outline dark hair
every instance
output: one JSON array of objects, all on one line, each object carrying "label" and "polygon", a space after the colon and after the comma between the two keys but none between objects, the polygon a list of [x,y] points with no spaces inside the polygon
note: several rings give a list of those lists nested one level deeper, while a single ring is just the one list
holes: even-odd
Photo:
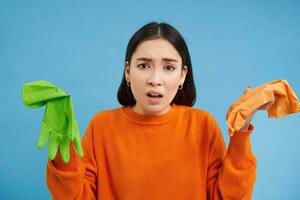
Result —
[{"label": "dark hair", "polygon": [[[174,103],[180,105],[184,105],[192,107],[196,100],[196,91],[194,82],[193,77],[192,69],[192,65],[188,49],[186,44],[183,38],[177,30],[173,27],[166,23],[162,23],[152,22],[145,25],[138,30],[131,38],[127,46],[125,61],[127,61],[130,66],[131,58],[137,47],[142,41],[149,40],[159,38],[165,39],[171,43],[181,56],[182,60],[182,67],[187,65],[188,71],[182,89],[178,90],[174,98],[170,104]],[[125,106],[130,105],[135,105],[136,102],[132,93],[131,88],[127,86],[125,75],[125,70],[123,76],[121,83],[119,87],[117,96],[119,103]]]}]

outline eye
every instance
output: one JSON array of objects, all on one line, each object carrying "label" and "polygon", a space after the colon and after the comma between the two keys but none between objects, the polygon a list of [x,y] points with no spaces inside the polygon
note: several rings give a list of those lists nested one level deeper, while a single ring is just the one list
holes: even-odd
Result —
[{"label": "eye", "polygon": [[141,69],[145,69],[145,66],[149,66],[145,63],[142,63],[136,66]]},{"label": "eye", "polygon": [[168,69],[166,70],[170,71],[174,71],[175,69],[176,68],[171,65],[169,65],[165,67]]}]

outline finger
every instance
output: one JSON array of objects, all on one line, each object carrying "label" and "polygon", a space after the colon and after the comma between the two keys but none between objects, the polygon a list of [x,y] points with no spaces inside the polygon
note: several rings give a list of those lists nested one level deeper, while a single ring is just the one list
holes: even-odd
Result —
[{"label": "finger", "polygon": [[72,129],[71,138],[69,139],[74,140],[75,136],[76,138],[77,133],[79,133],[80,132],[77,121],[75,119],[75,117],[72,124]]},{"label": "finger", "polygon": [[251,91],[251,89],[248,85],[247,88],[246,87],[243,93],[244,94],[245,94],[250,91]]},{"label": "finger", "polygon": [[251,122],[256,112],[256,110],[252,112],[251,112],[248,117],[247,117],[243,126],[239,131],[246,130],[248,130],[249,125]]},{"label": "finger", "polygon": [[64,163],[68,163],[70,159],[70,140],[66,137],[64,137],[62,141],[61,141],[59,146],[61,157]]},{"label": "finger", "polygon": [[80,136],[79,133],[77,134],[76,135],[73,142],[75,146],[76,152],[80,157],[83,157],[84,154],[81,146]]},{"label": "finger", "polygon": [[68,119],[67,130],[65,130],[65,133],[69,139],[69,140],[73,140],[74,136],[74,132],[76,127],[75,126],[77,125],[76,122],[73,111],[72,106],[72,104],[71,97],[68,97],[67,100],[67,111],[65,112],[69,113],[67,115]]},{"label": "finger", "polygon": [[57,134],[50,132],[49,136],[48,147],[48,157],[51,161],[52,160],[55,158],[58,148],[59,144],[59,138]]},{"label": "finger", "polygon": [[39,135],[37,147],[40,149],[42,149],[44,146],[46,142],[48,137],[49,137],[50,130],[47,125],[43,120],[42,123],[42,127],[41,125],[40,135]]},{"label": "finger", "polygon": [[74,137],[72,141],[73,141],[75,146],[76,152],[76,153],[82,157],[83,156],[83,152],[81,147],[80,134],[79,128],[76,119],[74,125],[75,125],[73,131],[74,129]]}]

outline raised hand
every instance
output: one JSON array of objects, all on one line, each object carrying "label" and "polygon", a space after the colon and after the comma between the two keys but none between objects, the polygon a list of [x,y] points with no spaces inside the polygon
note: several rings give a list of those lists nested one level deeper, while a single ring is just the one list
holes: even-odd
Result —
[{"label": "raised hand", "polygon": [[67,96],[68,97],[63,97],[54,99],[47,101],[46,108],[43,120],[39,138],[38,143],[38,148],[43,148],[48,138],[48,157],[51,161],[54,159],[59,147],[61,157],[64,163],[68,162],[70,158],[70,141],[73,141],[75,146],[76,151],[82,158],[83,153],[80,142],[80,135],[78,126],[73,113],[71,97]]},{"label": "raised hand", "polygon": [[72,103],[71,96],[52,84],[47,81],[41,80],[40,81],[30,82],[32,83],[23,84],[23,101],[26,106],[33,108],[37,108],[46,105],[46,107],[43,119],[37,146],[41,149],[43,148],[48,138],[48,157],[51,161],[54,159],[58,149],[60,150],[60,154],[62,159],[65,164],[70,160],[70,141],[73,141],[77,154],[82,157],[83,155],[83,151],[81,147],[80,133],[76,119],[73,111],[73,107]]},{"label": "raised hand", "polygon": [[[255,110],[248,116],[244,125],[239,131],[243,131],[248,130],[249,124],[251,123],[252,119],[257,111],[258,110],[263,110],[268,108],[268,106],[272,105],[273,102],[268,102],[270,103],[267,103],[261,106],[256,110]],[[249,87],[248,87],[244,90],[243,94],[245,94],[251,91],[252,89]]]}]

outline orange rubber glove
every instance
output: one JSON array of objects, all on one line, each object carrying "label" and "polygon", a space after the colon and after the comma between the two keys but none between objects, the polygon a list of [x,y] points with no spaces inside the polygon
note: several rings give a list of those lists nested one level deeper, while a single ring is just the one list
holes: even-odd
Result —
[{"label": "orange rubber glove", "polygon": [[265,109],[268,113],[268,117],[273,118],[277,118],[282,117],[286,115],[300,111],[300,104],[295,92],[292,89],[286,80],[274,80],[264,84],[257,87],[253,89],[246,89],[243,95],[231,105],[226,114],[226,118],[229,134],[231,137],[237,131],[244,130],[250,123],[252,118],[257,110]]}]

